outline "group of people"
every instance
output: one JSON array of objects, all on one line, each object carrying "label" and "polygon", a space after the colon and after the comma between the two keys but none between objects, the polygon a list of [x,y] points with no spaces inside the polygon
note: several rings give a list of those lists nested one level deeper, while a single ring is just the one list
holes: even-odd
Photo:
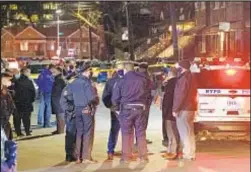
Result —
[{"label": "group of people", "polygon": [[[85,63],[67,69],[73,69],[69,72],[59,66],[51,65],[44,69],[39,76],[37,82],[40,93],[40,105],[38,115],[38,124],[44,127],[51,127],[50,120],[51,114],[56,114],[57,124],[57,130],[52,134],[60,134],[66,131],[65,143],[66,161],[75,161],[78,163],[94,163],[92,156],[92,151],[94,136],[95,113],[99,104],[99,97],[95,85],[92,81],[92,71],[90,63]],[[127,163],[134,159],[133,152],[133,146],[136,145],[139,153],[139,157],[142,163],[148,162],[146,131],[148,123],[150,107],[154,98],[153,91],[153,82],[147,70],[148,66],[146,63],[141,63],[136,71],[132,62],[123,62],[116,65],[116,71],[111,78],[107,81],[103,92],[102,99],[105,106],[110,109],[111,125],[107,148],[108,160],[113,160],[114,155],[120,129],[122,134],[122,152],[121,163]],[[197,92],[196,83],[190,71],[190,63],[187,59],[178,63],[179,67],[172,67],[165,71],[166,75],[161,87],[164,95],[162,103],[163,131],[168,136],[163,136],[167,140],[167,151],[164,157],[168,159],[174,159],[178,158],[179,146],[182,145],[182,155],[184,159],[191,160],[195,159],[195,141],[193,121],[197,105],[196,100]],[[20,114],[24,124],[26,135],[30,135],[30,116],[33,109],[32,103],[35,101],[35,91],[33,83],[29,78],[30,71],[28,67],[21,70],[21,76],[13,80],[12,76],[7,73],[1,74],[1,94],[9,98],[1,99],[1,126],[4,128],[7,137],[10,126],[9,119],[10,114]],[[11,87],[11,79],[14,84],[13,89],[15,93],[12,97],[4,88]],[[16,130],[17,135],[22,135],[21,130]],[[13,101],[12,105],[7,101]],[[6,104],[2,104],[3,99]],[[2,115],[2,111],[7,115]],[[134,144],[134,136],[136,137]]]}]

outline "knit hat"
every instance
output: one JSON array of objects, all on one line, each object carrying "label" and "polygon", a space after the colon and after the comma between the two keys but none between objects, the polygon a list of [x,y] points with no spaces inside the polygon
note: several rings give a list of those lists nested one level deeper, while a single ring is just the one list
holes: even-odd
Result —
[{"label": "knit hat", "polygon": [[79,67],[78,72],[82,72],[81,73],[86,71],[87,70],[91,68],[91,65],[88,63],[84,63],[83,65]]},{"label": "knit hat", "polygon": [[190,68],[191,64],[189,60],[183,60],[178,63],[180,67],[181,67],[185,69],[190,70]]},{"label": "knit hat", "polygon": [[146,62],[142,62],[139,64],[139,68],[147,69],[148,67],[148,63]]}]

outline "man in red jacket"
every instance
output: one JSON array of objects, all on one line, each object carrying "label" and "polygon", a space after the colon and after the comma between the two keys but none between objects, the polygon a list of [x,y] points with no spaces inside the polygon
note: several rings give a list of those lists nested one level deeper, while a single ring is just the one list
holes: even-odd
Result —
[{"label": "man in red jacket", "polygon": [[197,104],[196,99],[197,93],[197,89],[195,80],[190,70],[190,63],[188,60],[184,60],[180,62],[179,61],[179,66],[178,68],[180,72],[179,76],[177,80],[174,93],[173,108],[173,116],[177,118],[176,119],[177,126],[181,141],[183,145],[183,159],[188,160],[194,160],[195,158],[195,153],[196,147],[195,143],[194,124],[195,111],[197,110]]}]

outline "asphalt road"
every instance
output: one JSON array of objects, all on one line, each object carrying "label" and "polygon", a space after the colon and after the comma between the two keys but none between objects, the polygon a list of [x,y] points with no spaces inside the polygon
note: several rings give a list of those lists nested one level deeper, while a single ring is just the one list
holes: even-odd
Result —
[{"label": "asphalt road", "polygon": [[[67,164],[64,163],[65,154],[64,153],[64,134],[53,136],[50,133],[55,130],[55,126],[51,128],[40,128],[36,126],[37,120],[38,102],[36,102],[34,112],[32,115],[32,120],[33,136],[22,138],[18,141],[18,171],[26,171],[55,172],[53,171],[68,172],[95,171],[102,172],[136,172],[140,171],[147,172],[173,172],[171,171],[185,172],[246,172],[250,171],[250,142],[222,140],[218,141],[211,141],[209,140],[197,142],[197,156],[196,161],[187,163],[180,161],[168,161],[162,158],[161,155],[166,148],[162,146],[161,119],[161,111],[154,105],[152,106],[150,116],[149,124],[146,137],[153,141],[153,144],[148,145],[150,163],[143,165],[138,162],[133,162],[126,166],[121,166],[119,163],[119,156],[112,162],[105,162],[106,156],[107,139],[110,127],[110,117],[109,110],[105,108],[101,103],[96,114],[95,139],[94,138],[93,158],[97,160],[98,164],[83,164],[77,165],[73,163]],[[121,150],[121,139],[119,139],[117,150]],[[99,93],[102,94],[102,86],[99,86]],[[51,122],[54,123],[55,119],[53,115]]]}]

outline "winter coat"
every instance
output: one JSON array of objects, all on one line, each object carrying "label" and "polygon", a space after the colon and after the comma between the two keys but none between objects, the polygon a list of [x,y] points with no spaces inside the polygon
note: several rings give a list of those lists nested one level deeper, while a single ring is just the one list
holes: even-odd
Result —
[{"label": "winter coat", "polygon": [[49,69],[45,68],[41,73],[38,78],[37,80],[37,84],[39,88],[39,90],[43,93],[51,93],[52,91],[53,84],[54,80],[51,72]]},{"label": "winter coat", "polygon": [[8,90],[6,89],[8,88],[3,88],[1,91],[1,101],[0,118],[1,125],[4,129],[7,124],[8,124],[9,120],[10,117],[13,113],[15,109],[16,108],[13,100]]},{"label": "winter coat", "polygon": [[118,75],[119,74],[115,74],[112,78],[107,81],[103,92],[102,99],[102,100],[104,104],[107,108],[111,108],[112,106],[112,101],[111,101],[113,89],[116,82],[121,79]]},{"label": "winter coat", "polygon": [[19,112],[32,112],[33,110],[33,102],[35,101],[36,93],[34,85],[32,81],[27,76],[23,75],[21,75],[19,79],[15,81],[14,89],[15,91],[15,95],[14,100],[17,108]]},{"label": "winter coat", "polygon": [[173,120],[174,122],[175,118],[173,116],[172,112],[173,104],[174,93],[175,87],[177,80],[177,78],[172,78],[169,80],[164,84],[162,89],[164,93],[162,104],[162,116],[164,120]]},{"label": "winter coat", "polygon": [[195,78],[190,71],[187,71],[183,73],[178,77],[177,82],[175,88],[173,104],[173,112],[186,111],[196,111],[197,109],[197,100],[196,102],[197,94],[197,85],[195,79]]},{"label": "winter coat", "polygon": [[64,113],[64,112],[60,104],[60,98],[63,90],[66,85],[65,79],[64,81],[62,74],[61,76],[61,74],[57,76],[56,75],[52,89],[51,100],[53,101],[51,102],[52,108],[52,112],[53,114],[57,114]]}]

